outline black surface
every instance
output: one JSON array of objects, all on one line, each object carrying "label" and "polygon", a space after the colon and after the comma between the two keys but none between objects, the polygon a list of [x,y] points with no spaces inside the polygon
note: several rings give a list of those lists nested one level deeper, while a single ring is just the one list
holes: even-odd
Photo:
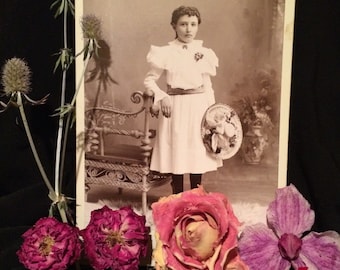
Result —
[{"label": "black surface", "polygon": [[[340,0],[297,0],[296,6],[291,103],[288,173],[288,181],[295,184],[300,191],[311,203],[316,215],[315,230],[322,231],[333,229],[340,232],[340,88],[340,32]],[[32,125],[33,133],[38,142],[38,147],[45,164],[54,164],[55,120],[49,116],[58,105],[60,84],[60,73],[52,74],[55,59],[54,55],[62,46],[61,19],[53,19],[53,14],[49,9],[51,1],[2,0],[0,6],[0,64],[3,65],[6,59],[16,56],[26,59],[33,71],[31,98],[40,98],[49,92],[51,95],[46,105],[28,108],[28,114]],[[34,162],[21,122],[17,123],[18,115],[17,110],[12,109],[0,115],[0,185],[0,269],[22,269],[17,260],[15,253],[21,242],[20,235],[40,217],[47,215],[49,204],[47,196],[41,196],[47,193]],[[67,178],[65,192],[70,196],[74,196],[74,142],[71,137],[66,172]],[[52,168],[46,167],[48,174],[52,178]],[[73,84],[73,77],[71,76],[68,83]]]}]

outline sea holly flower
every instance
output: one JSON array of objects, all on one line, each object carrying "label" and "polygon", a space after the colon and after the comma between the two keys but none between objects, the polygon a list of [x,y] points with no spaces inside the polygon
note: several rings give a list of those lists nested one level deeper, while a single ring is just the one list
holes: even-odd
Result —
[{"label": "sea holly flower", "polygon": [[245,228],[241,235],[239,242],[240,254],[241,258],[249,265],[250,269],[256,270],[271,269],[287,270],[292,267],[296,270],[322,270],[320,269],[335,270],[340,269],[340,235],[334,231],[329,231],[321,233],[310,231],[314,223],[315,215],[308,202],[298,191],[293,184],[277,190],[275,200],[269,206],[267,210],[267,219],[268,227],[263,224],[257,224]]},{"label": "sea holly flower", "polygon": [[162,198],[157,202],[152,204],[153,216],[155,227],[155,238],[157,241],[156,247],[152,253],[156,263],[157,269],[168,269],[181,270],[192,269],[223,270],[232,269],[245,270],[249,268],[239,259],[237,247],[237,238],[239,222],[233,212],[231,205],[223,194],[219,193],[207,193],[201,185],[197,188],[181,193]]},{"label": "sea holly flower", "polygon": [[40,100],[36,101],[31,99],[28,95],[30,89],[31,81],[30,83],[31,75],[31,71],[26,61],[19,58],[14,57],[7,60],[5,64],[2,69],[1,79],[3,87],[2,91],[3,91],[5,96],[10,96],[9,101],[6,103],[0,101],[0,104],[2,108],[0,111],[1,112],[5,111],[11,104],[17,105],[18,101],[17,100],[23,97],[27,100],[26,101],[33,105],[36,105],[45,103],[47,96]]},{"label": "sea holly flower", "polygon": [[21,59],[17,58],[12,58],[7,61],[3,68],[2,75],[2,82],[4,87],[4,91],[6,95],[10,95],[16,92],[21,92],[26,94],[29,92],[31,83],[30,80],[31,72],[29,67],[25,61]]},{"label": "sea holly flower", "polygon": [[91,39],[96,39],[96,40],[100,39],[101,35],[101,23],[99,19],[94,15],[90,14],[86,15],[84,15],[81,22],[82,26],[82,29],[84,38]]},{"label": "sea holly flower", "polygon": [[82,17],[81,23],[83,35],[84,38],[88,40],[86,45],[84,49],[84,58],[86,58],[89,53],[90,57],[94,51],[98,56],[98,48],[100,48],[99,44],[98,42],[101,37],[101,22],[95,15],[89,14]]},{"label": "sea holly flower", "polygon": [[42,218],[37,221],[34,226],[25,232],[22,236],[24,240],[19,251],[17,253],[19,260],[27,269],[52,270],[61,270],[66,269],[76,261],[80,257],[81,247],[81,243],[79,239],[78,229],[67,224],[59,221],[52,217],[48,217],[46,218]]},{"label": "sea holly flower", "polygon": [[89,223],[85,229],[80,232],[84,240],[84,245],[85,253],[92,267],[96,270],[112,269],[115,270],[129,270],[138,269],[139,261],[140,257],[146,255],[146,250],[148,238],[148,230],[145,225],[145,216],[141,216],[135,213],[131,207],[123,207],[117,210],[113,210],[106,206],[91,212],[91,218]]},{"label": "sea holly flower", "polygon": [[22,59],[14,57],[6,61],[6,63],[2,69],[1,80],[4,87],[3,91],[6,96],[10,96],[9,100],[6,104],[0,101],[0,106],[4,109],[0,109],[0,112],[4,112],[10,105],[14,105],[19,108],[20,113],[27,137],[33,153],[36,162],[45,183],[49,190],[49,196],[53,202],[57,200],[57,196],[47,176],[36,149],[30,130],[28,122],[26,116],[23,104],[24,100],[32,105],[36,105],[45,103],[48,95],[41,99],[42,100],[35,101],[29,98],[28,94],[30,90],[30,80],[31,72],[29,67],[27,63]]}]

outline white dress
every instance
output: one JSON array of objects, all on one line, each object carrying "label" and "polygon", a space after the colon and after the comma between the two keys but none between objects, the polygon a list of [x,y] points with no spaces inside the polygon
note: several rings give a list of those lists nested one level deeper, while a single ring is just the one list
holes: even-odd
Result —
[{"label": "white dress", "polygon": [[[222,165],[222,160],[217,159],[206,151],[201,136],[201,124],[204,113],[209,106],[215,103],[214,93],[212,88],[210,76],[216,76],[216,68],[218,65],[218,59],[213,51],[202,46],[203,41],[195,40],[188,44],[183,43],[177,40],[173,40],[167,45],[162,47],[152,46],[147,56],[147,61],[151,67],[145,78],[144,83],[146,89],[152,90],[155,94],[154,104],[156,104],[165,97],[169,96],[172,104],[171,117],[166,119],[160,111],[158,122],[158,127],[151,162],[151,170],[157,171],[163,173],[172,173],[176,174],[193,173],[199,174],[215,170]],[[191,89],[203,88],[204,92],[192,94],[172,95],[167,94],[168,85],[172,88]],[[155,83],[165,71],[167,85],[162,86],[163,90]]]}]

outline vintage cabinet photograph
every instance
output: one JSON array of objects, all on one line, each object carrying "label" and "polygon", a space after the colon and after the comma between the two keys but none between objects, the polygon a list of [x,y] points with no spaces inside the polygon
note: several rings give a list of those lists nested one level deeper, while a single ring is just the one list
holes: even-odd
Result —
[{"label": "vintage cabinet photograph", "polygon": [[286,185],[286,178],[291,59],[293,37],[294,1],[242,0],[212,1],[106,0],[96,1],[84,0],[76,3],[76,40],[77,50],[81,50],[90,39],[83,32],[84,23],[91,24],[97,42],[91,45],[94,49],[89,62],[77,59],[77,78],[81,80],[82,85],[77,102],[77,128],[78,140],[77,173],[77,217],[79,225],[86,226],[91,211],[106,204],[112,207],[131,205],[143,213],[148,212],[152,203],[162,197],[201,185],[209,192],[220,192],[226,195],[233,204],[267,205],[274,197],[277,187]]}]

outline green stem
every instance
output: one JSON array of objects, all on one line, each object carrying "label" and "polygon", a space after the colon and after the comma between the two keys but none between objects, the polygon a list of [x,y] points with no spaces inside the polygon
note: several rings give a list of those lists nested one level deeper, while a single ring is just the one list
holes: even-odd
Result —
[{"label": "green stem", "polygon": [[[60,167],[61,169],[61,173],[63,172],[65,160],[66,152],[67,138],[70,124],[71,116],[72,111],[68,113],[67,122],[65,127],[65,131],[63,145],[62,153],[61,158],[61,163]],[[89,60],[91,57],[92,51],[90,51],[84,62],[84,64],[81,76],[77,85],[76,90],[74,94],[73,98],[70,105],[71,105],[72,108],[75,104],[76,100],[76,98],[80,90],[81,84],[82,81],[85,75],[87,65],[88,65]],[[63,178],[61,178],[60,181],[60,188],[61,190]]]},{"label": "green stem", "polygon": [[20,92],[18,92],[17,95],[17,103],[19,107],[20,114],[24,125],[25,130],[30,146],[34,156],[35,160],[40,172],[43,179],[49,191],[49,196],[51,200],[55,201],[57,197],[43,167],[40,159],[35,146],[30,130],[22,102],[22,97]]},{"label": "green stem", "polygon": [[[64,139],[62,147],[61,157],[61,161],[60,168],[61,174],[62,174],[64,170],[65,158],[66,154],[66,150],[68,135],[70,124],[71,114],[70,112],[67,116],[66,124],[65,126]],[[62,178],[61,176],[59,186],[60,184],[60,190],[62,189],[63,181],[63,176]]]},{"label": "green stem", "polygon": [[76,88],[76,91],[71,102],[71,106],[74,106],[76,101],[76,98],[80,90],[81,84],[82,81],[85,75],[86,69],[89,61],[91,57],[92,51],[89,51],[89,52],[85,60],[84,59],[84,64],[82,72],[80,77],[79,80],[78,84]]},{"label": "green stem", "polygon": [[[59,204],[61,203],[59,201],[57,205],[59,212],[61,218],[64,223],[68,223],[67,214],[66,216],[66,211],[63,205]],[[65,203],[66,205],[66,202]]]},{"label": "green stem", "polygon": [[[57,139],[56,151],[55,168],[55,190],[58,197],[61,193],[62,188],[60,184],[62,176],[62,172],[60,172],[61,165],[61,149],[63,133],[64,121],[64,117],[65,116],[61,115],[59,117],[59,121]],[[62,66],[63,73],[62,74],[62,82],[61,95],[60,108],[64,107],[65,103],[66,81],[67,71],[67,67]],[[64,1],[64,6],[63,13],[64,11],[63,21],[64,43],[64,48],[67,48],[67,6],[67,1]]]},{"label": "green stem", "polygon": [[[64,119],[64,115],[60,115],[59,117],[58,128],[57,140],[56,149],[55,172],[55,186],[56,194],[59,196],[61,194],[60,185],[60,167],[61,153],[61,149],[63,133]],[[64,106],[65,100],[66,77],[66,72],[64,69],[62,77],[62,85],[61,102],[61,107]]]}]

